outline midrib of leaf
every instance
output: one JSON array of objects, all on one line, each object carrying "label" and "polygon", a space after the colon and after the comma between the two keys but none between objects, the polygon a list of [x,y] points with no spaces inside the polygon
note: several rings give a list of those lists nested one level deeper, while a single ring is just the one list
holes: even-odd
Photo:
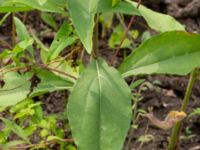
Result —
[{"label": "midrib of leaf", "polygon": [[88,105],[89,103],[88,98],[89,92],[90,92],[92,87],[94,86],[92,85],[97,83],[94,81],[98,80],[99,94],[99,108],[98,113],[99,111],[97,118],[98,116],[98,139],[99,143],[98,141],[99,145],[98,146],[99,150],[101,150],[101,104],[102,94],[101,96],[102,90],[101,83],[100,79],[102,78],[103,80],[101,73],[100,75],[100,71],[98,61],[96,61],[95,64],[96,64],[96,68],[97,76],[93,79],[89,85],[89,87],[88,91],[86,95],[86,100],[87,98],[84,111],[84,116],[82,120],[81,130],[84,130],[85,118],[84,120],[86,112],[86,110],[89,108],[86,106],[90,106]]},{"label": "midrib of leaf", "polygon": [[88,97],[90,90],[92,87],[92,85],[96,82],[93,82],[97,79],[95,77],[91,82],[88,87],[89,87],[89,88],[86,94],[86,102],[84,108],[84,114],[83,112],[84,116],[82,117],[82,121],[80,122],[83,122],[81,126],[81,130],[85,129],[84,128],[85,120],[84,118],[85,118],[86,111],[88,107],[86,106],[90,106],[88,104],[89,102]]},{"label": "midrib of leaf", "polygon": [[175,55],[168,57],[165,58],[167,59],[163,59],[160,61],[161,60],[154,61],[154,62],[147,65],[146,64],[137,66],[137,62],[135,65],[137,67],[130,68],[132,69],[136,69],[141,67],[145,67],[150,65],[154,65],[154,64],[158,63],[162,62],[160,63],[171,60],[172,59],[178,58],[186,56],[193,55],[196,53],[198,53],[196,54],[200,53],[200,51],[196,51],[194,52],[188,52],[184,54]]},{"label": "midrib of leaf", "polygon": [[[92,85],[97,83],[95,82],[98,78],[98,76],[94,78],[91,82],[88,87],[88,90],[86,94],[86,103],[85,103],[83,115],[82,119],[81,123],[82,121],[81,127],[81,131],[84,130],[85,121],[86,121],[85,117],[86,113],[87,110],[89,105],[89,101],[88,97],[89,93],[90,92],[92,87],[94,86]],[[100,125],[98,130],[100,131]],[[98,135],[98,139],[101,139],[99,137]],[[98,147],[100,148],[100,144]]]},{"label": "midrib of leaf", "polygon": [[[161,50],[163,48],[154,49],[156,50],[151,51],[147,48],[145,50],[146,53],[148,53],[148,55],[143,55],[139,57],[139,61],[138,59],[136,60],[132,60],[132,64],[133,62],[135,67],[136,66],[137,68],[137,64],[138,64],[143,61],[142,59],[146,57],[148,57],[154,53],[155,53]],[[138,49],[142,49],[143,47],[147,47],[147,46],[150,42],[150,40],[148,41],[146,41],[145,45],[142,45],[137,48]],[[152,42],[152,40],[160,37],[163,35],[157,35],[159,36],[152,37],[151,40]],[[139,54],[140,52],[141,51],[137,50],[134,52],[134,56],[135,54],[137,57],[138,52]],[[143,67],[144,66],[145,66],[145,64],[143,65],[139,65]],[[132,70],[134,67],[131,67]],[[178,46],[177,42],[176,43]],[[174,47],[173,49],[175,49]],[[182,55],[181,53],[180,55]],[[167,56],[166,58],[168,58]]]},{"label": "midrib of leaf", "polygon": [[98,115],[99,119],[99,123],[98,125],[99,133],[99,150],[100,150],[101,146],[101,100],[102,96],[101,95],[102,89],[100,80],[101,76],[99,68],[98,61],[96,61],[97,76],[99,88],[99,94],[100,92],[99,97],[99,117]]},{"label": "midrib of leaf", "polygon": [[[139,66],[143,66],[142,67],[146,65],[144,64],[145,65],[140,65],[140,62],[144,62],[143,58],[144,59],[146,57],[151,57],[151,55],[153,55],[155,53],[160,52],[158,51],[162,50],[162,48],[154,49],[156,50],[150,51],[148,48],[144,50],[148,53],[148,55],[144,55],[141,57],[140,58],[138,61],[136,60],[134,65],[135,67]],[[173,53],[176,52],[172,50],[175,49],[177,49],[173,46],[174,47],[170,49],[167,51],[172,51],[173,52],[172,56],[164,55],[165,58],[161,58],[164,60],[168,59],[169,57],[173,57],[182,56],[183,54],[184,53],[177,54]],[[185,53],[188,54],[189,53],[193,53],[193,51],[191,52],[186,51]],[[155,61],[151,64],[156,63],[160,60],[156,61]],[[176,44],[178,45],[177,41]],[[195,49],[194,53],[196,51]],[[133,66],[132,70],[134,68]],[[180,40],[179,42],[181,42]]]},{"label": "midrib of leaf", "polygon": [[[193,52],[185,52],[185,54],[180,54],[177,55],[173,54],[172,56],[168,56],[160,61],[159,58],[156,62],[156,60],[153,62],[149,64],[148,62],[148,65],[151,65],[159,62],[168,61],[166,60],[174,58],[183,57],[185,55],[185,56],[190,55],[194,53],[200,53],[197,51],[198,52],[195,51]],[[134,64],[135,67],[130,68],[132,69],[136,69],[134,68],[142,67],[146,66],[146,64],[140,65],[140,62],[144,62],[143,58],[144,59],[146,57],[150,57],[150,55],[152,55],[153,52],[148,53],[150,54],[143,56],[142,58],[139,58],[141,59]],[[154,52],[161,50],[159,49],[155,51]]]}]

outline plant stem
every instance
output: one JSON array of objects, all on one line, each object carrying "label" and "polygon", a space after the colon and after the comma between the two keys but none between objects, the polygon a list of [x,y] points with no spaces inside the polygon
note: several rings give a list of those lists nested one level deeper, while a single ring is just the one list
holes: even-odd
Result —
[{"label": "plant stem", "polygon": [[[124,21],[124,18],[119,14],[121,13],[117,13],[116,15],[118,19],[126,32],[127,28],[127,27]],[[134,41],[134,39],[131,34],[129,30],[128,29],[127,38],[129,39],[133,41]]]},{"label": "plant stem", "polygon": [[93,36],[93,45],[92,58],[96,59],[98,57],[99,53],[99,47],[98,42],[99,44],[98,39],[98,33],[99,35],[98,31],[99,32],[98,28],[99,14],[96,14],[95,19],[95,24]]},{"label": "plant stem", "polygon": [[[184,111],[185,112],[187,104],[188,104],[191,94],[193,86],[195,82],[196,76],[196,69],[195,69],[191,72],[189,81],[187,87],[184,99],[181,107],[181,111]],[[179,140],[179,135],[181,127],[181,122],[180,122],[178,123],[177,123],[173,129],[170,139],[170,141],[167,149],[170,150],[176,150],[178,146]]]},{"label": "plant stem", "polygon": [[55,68],[48,67],[48,65],[44,64],[36,64],[39,66],[50,71],[59,73],[60,74],[64,75],[72,79],[77,80],[77,77],[74,76],[70,74],[63,71],[58,70]]},{"label": "plant stem", "polygon": [[[112,58],[111,59],[111,65],[114,65],[115,61],[116,58],[119,52],[121,47],[127,36],[132,25],[135,21],[136,20],[136,16],[134,14],[131,18],[129,23],[127,27],[126,28],[125,32],[121,40],[119,45],[116,50]],[[138,2],[136,8],[138,9],[140,7],[142,0],[138,0]]]}]

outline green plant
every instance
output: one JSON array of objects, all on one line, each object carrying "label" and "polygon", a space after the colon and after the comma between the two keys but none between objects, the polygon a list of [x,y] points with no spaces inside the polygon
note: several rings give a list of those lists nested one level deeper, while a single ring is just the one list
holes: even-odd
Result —
[{"label": "green plant", "polygon": [[[12,148],[22,149],[27,148],[35,149],[36,148],[46,148],[52,143],[57,143],[60,145],[60,149],[64,149],[69,145],[71,141],[66,142],[68,140],[64,139],[64,129],[60,128],[57,126],[57,122],[58,116],[54,115],[50,115],[46,116],[44,115],[42,110],[41,103],[39,102],[35,102],[31,99],[25,99],[27,100],[21,102],[6,111],[9,111],[10,116],[9,117],[10,119],[3,118],[1,117],[2,122],[3,120],[3,128],[0,135],[0,141],[2,149],[4,150]],[[40,143],[38,144],[31,144],[30,140],[32,136],[34,133],[38,133],[38,135],[40,139]],[[15,133],[20,139],[21,140],[9,141],[9,135],[13,136]],[[23,146],[23,144],[27,144],[28,142],[29,146]]]},{"label": "green plant", "polygon": [[[68,90],[71,92],[66,109],[67,115],[74,140],[79,150],[118,150],[122,149],[125,138],[129,128],[132,116],[131,96],[131,90],[124,78],[136,75],[151,74],[165,74],[186,75],[200,65],[199,59],[200,53],[200,35],[186,32],[183,26],[170,16],[158,13],[151,10],[140,4],[127,0],[123,1],[103,0],[60,0],[56,1],[52,0],[34,0],[30,1],[24,0],[2,0],[0,3],[0,12],[8,12],[29,11],[35,9],[42,11],[42,19],[56,31],[58,26],[53,18],[48,12],[61,14],[70,19],[76,30],[74,31],[71,24],[64,22],[57,32],[53,41],[49,47],[40,41],[39,34],[33,31],[28,32],[22,21],[13,14],[13,18],[16,28],[18,40],[14,48],[4,50],[0,55],[1,60],[4,66],[0,71],[0,75],[5,84],[0,90],[0,105],[3,110],[10,106],[14,107],[18,103],[22,101],[27,102],[27,97],[30,98],[49,92],[57,90]],[[141,16],[145,19],[149,27],[159,32],[165,32],[147,39],[127,57],[120,65],[118,69],[108,65],[106,61],[99,57],[98,42],[98,29],[99,15],[102,13],[120,13]],[[73,67],[73,53],[81,48],[77,38],[79,38],[87,52],[91,56],[91,60],[86,68],[83,67],[83,60],[80,56],[80,65]],[[46,138],[49,134],[49,130],[55,129],[55,117],[47,118],[41,122],[39,126],[42,127],[41,136]],[[21,112],[17,112],[17,118],[23,117],[34,114],[33,108],[41,104],[39,103],[30,105]],[[193,74],[186,95],[185,102],[180,110],[184,111],[190,95],[194,78]],[[34,57],[34,42],[40,50],[42,63],[38,63]],[[111,45],[119,44],[119,49],[123,44],[123,39],[118,39],[122,35],[121,30],[117,36],[117,42]],[[136,118],[137,108],[137,104],[141,99],[137,97],[137,102],[134,98],[135,109],[133,122]],[[53,133],[57,136],[48,138],[63,142],[63,137]],[[19,135],[26,143],[30,144],[29,140],[26,135],[20,133]],[[60,54],[66,47],[69,52],[64,57]],[[3,122],[9,126],[13,123],[4,118]],[[172,137],[177,135],[180,126],[180,122],[178,127]],[[176,139],[172,138],[173,144],[170,145],[177,145]],[[46,127],[49,120],[53,127]],[[11,145],[24,144],[18,141]],[[18,131],[22,130],[19,126],[15,124]],[[25,62],[21,61],[22,58],[26,60]],[[15,34],[15,27],[12,32]],[[172,146],[168,149],[175,149]],[[15,37],[12,42],[15,43]],[[28,111],[30,114],[24,113]]]}]

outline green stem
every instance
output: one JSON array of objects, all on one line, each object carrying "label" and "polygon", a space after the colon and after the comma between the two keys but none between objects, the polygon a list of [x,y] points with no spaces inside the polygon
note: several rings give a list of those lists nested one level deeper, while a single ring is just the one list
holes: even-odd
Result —
[{"label": "green stem", "polygon": [[[186,91],[184,99],[181,107],[181,111],[184,111],[185,112],[187,104],[188,104],[191,94],[192,90],[196,77],[196,69],[195,69],[191,72],[190,77]],[[170,150],[176,150],[178,146],[179,140],[179,135],[181,127],[181,122],[180,122],[178,123],[177,123],[173,129],[170,139],[170,141],[167,149]]]},{"label": "green stem", "polygon": [[99,31],[98,28],[99,14],[96,14],[95,20],[95,24],[93,36],[93,45],[92,58],[96,59],[98,57],[99,53],[99,47],[97,46],[99,46],[98,42],[99,44],[98,39],[99,32],[98,34]]}]

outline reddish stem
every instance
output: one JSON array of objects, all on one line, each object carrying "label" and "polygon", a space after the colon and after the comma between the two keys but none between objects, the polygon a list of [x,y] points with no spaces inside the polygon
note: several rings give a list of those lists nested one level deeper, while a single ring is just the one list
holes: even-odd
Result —
[{"label": "reddish stem", "polygon": [[[134,14],[131,18],[131,19],[125,31],[125,33],[122,38],[119,45],[116,50],[111,60],[111,65],[114,65],[114,62],[119,52],[121,47],[127,36],[130,29],[136,18],[136,17]],[[141,4],[142,0],[138,0],[138,3],[136,9],[137,7],[138,9]]]}]

